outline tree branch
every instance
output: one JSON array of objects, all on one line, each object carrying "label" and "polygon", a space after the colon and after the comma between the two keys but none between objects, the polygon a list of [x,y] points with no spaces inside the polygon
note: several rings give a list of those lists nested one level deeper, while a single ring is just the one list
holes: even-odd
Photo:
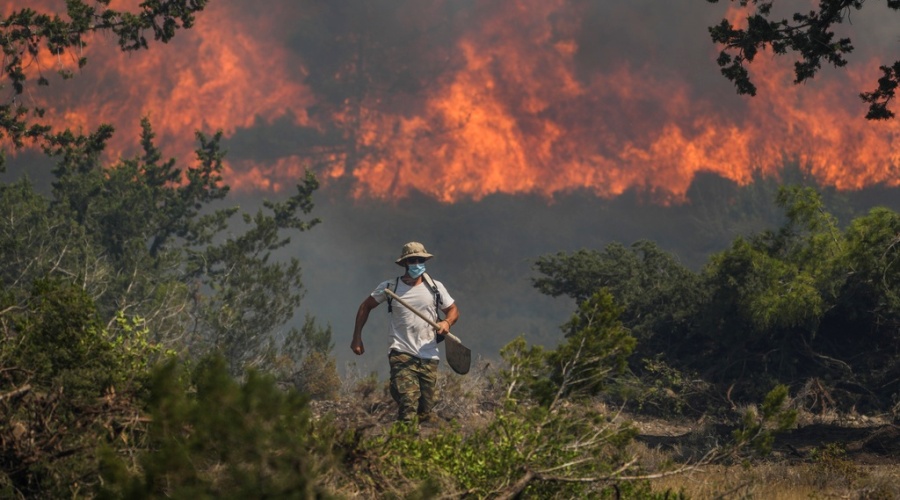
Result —
[{"label": "tree branch", "polygon": [[30,391],[32,388],[30,384],[27,384],[23,386],[6,393],[0,395],[0,401],[2,401],[16,397],[24,394]]}]

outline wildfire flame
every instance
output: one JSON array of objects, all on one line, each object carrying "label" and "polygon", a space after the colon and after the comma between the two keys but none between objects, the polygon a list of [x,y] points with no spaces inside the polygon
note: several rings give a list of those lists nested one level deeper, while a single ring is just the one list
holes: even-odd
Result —
[{"label": "wildfire flame", "polygon": [[[307,113],[322,101],[303,79],[319,69],[287,47],[291,20],[302,8],[285,1],[269,3],[255,15],[239,9],[238,2],[218,0],[199,15],[195,27],[178,35],[171,45],[131,54],[119,54],[111,41],[95,37],[84,51],[90,62],[76,81],[56,84],[33,100],[46,107],[54,125],[86,130],[103,122],[114,123],[119,131],[112,147],[114,155],[126,154],[134,145],[140,116],[149,115],[164,150],[183,158],[194,147],[193,130],[223,130],[226,138],[284,121],[299,129],[343,128],[343,144],[317,163],[322,179],[352,183],[354,196],[395,199],[417,191],[446,202],[482,198],[491,194],[538,194],[548,197],[584,189],[603,197],[614,197],[632,188],[651,193],[664,202],[682,199],[696,174],[709,171],[742,184],[750,181],[756,172],[774,176],[788,158],[796,158],[821,183],[848,190],[879,184],[898,186],[900,121],[867,122],[861,104],[851,98],[878,78],[876,60],[841,71],[842,78],[823,79],[810,86],[793,86],[790,62],[760,55],[750,68],[759,94],[725,106],[692,90],[690,82],[651,63],[614,61],[602,70],[587,71],[579,62],[578,15],[566,0],[520,0],[497,6],[483,5],[467,30],[453,40],[453,63],[402,109],[374,91],[360,97],[354,106],[336,107],[329,116]],[[311,162],[303,153],[315,148],[311,145],[229,160],[225,180],[236,189],[277,191],[293,184]],[[72,63],[43,53],[39,65],[45,70]],[[134,7],[137,1],[113,3],[116,8]],[[47,10],[60,9],[59,2],[47,2]],[[709,65],[710,78],[721,78]]]}]

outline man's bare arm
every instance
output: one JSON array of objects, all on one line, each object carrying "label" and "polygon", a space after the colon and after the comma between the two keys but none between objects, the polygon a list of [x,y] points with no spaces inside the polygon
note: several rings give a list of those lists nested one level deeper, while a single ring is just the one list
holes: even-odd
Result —
[{"label": "man's bare arm", "polygon": [[362,341],[362,330],[368,318],[370,311],[379,305],[379,302],[374,298],[369,296],[361,303],[357,312],[351,346],[351,350],[358,355],[362,355],[365,351],[363,342]]}]

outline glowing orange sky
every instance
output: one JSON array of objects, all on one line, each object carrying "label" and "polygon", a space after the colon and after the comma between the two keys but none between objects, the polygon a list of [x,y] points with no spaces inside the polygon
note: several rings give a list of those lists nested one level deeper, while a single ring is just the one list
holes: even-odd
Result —
[{"label": "glowing orange sky", "polygon": [[[492,193],[556,195],[584,189],[609,198],[634,188],[671,200],[683,196],[697,172],[711,172],[738,182],[748,182],[756,172],[775,174],[789,157],[798,159],[820,182],[842,189],[857,189],[875,184],[897,185],[899,121],[867,122],[857,94],[874,86],[879,60],[865,60],[810,85],[793,86],[790,60],[759,57],[750,68],[759,93],[753,98],[728,95],[727,102],[703,95],[672,61],[659,61],[650,56],[604,60],[603,67],[587,71],[579,58],[586,51],[579,11],[563,0],[521,0],[504,3],[502,9],[485,2],[447,49],[453,62],[410,102],[398,105],[371,89],[343,114],[313,117],[307,112],[321,100],[303,79],[320,68],[290,49],[292,19],[304,10],[289,2],[269,2],[253,11],[242,1],[212,0],[192,29],[178,34],[171,44],[136,53],[120,54],[108,38],[94,37],[85,52],[90,62],[73,82],[57,82],[26,97],[47,106],[52,124],[86,130],[104,121],[117,126],[112,154],[133,154],[140,116],[149,116],[167,155],[188,159],[195,130],[223,130],[227,141],[238,133],[287,119],[293,127],[326,128],[329,122],[347,127],[358,119],[348,146],[332,152],[330,161],[315,167],[324,181],[347,180],[357,197],[398,198],[417,190],[445,202],[481,198]],[[225,180],[239,191],[276,191],[293,185],[311,161],[300,147],[278,155],[261,149],[259,156],[245,154],[229,160]],[[710,64],[695,71],[728,87],[712,62],[717,49],[710,42],[705,50]],[[44,73],[71,62],[42,56]],[[134,6],[134,2],[114,2],[113,7]],[[43,2],[55,8],[61,2]]]}]

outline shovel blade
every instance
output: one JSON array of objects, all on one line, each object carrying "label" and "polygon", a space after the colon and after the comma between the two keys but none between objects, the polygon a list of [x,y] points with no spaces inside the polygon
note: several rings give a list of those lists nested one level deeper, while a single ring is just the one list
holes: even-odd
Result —
[{"label": "shovel blade", "polygon": [[469,372],[471,361],[471,350],[462,344],[457,339],[448,337],[444,343],[446,360],[449,366],[457,373],[463,375]]}]

